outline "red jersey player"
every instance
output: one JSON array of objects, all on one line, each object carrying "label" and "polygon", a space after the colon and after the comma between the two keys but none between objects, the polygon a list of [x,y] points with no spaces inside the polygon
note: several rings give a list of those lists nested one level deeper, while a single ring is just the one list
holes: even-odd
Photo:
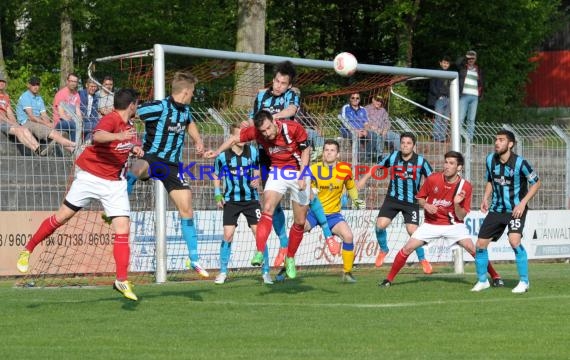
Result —
[{"label": "red jersey player", "polygon": [[[389,287],[400,270],[406,262],[409,255],[418,248],[430,242],[441,238],[449,245],[457,244],[464,248],[470,255],[475,256],[475,247],[463,221],[470,210],[472,194],[472,185],[458,174],[464,164],[464,157],[460,152],[450,151],[444,155],[445,160],[443,172],[434,173],[428,177],[416,196],[420,206],[424,207],[425,220],[423,224],[419,226],[405,245],[398,253],[386,278],[378,285],[382,287]],[[495,286],[502,286],[502,280],[489,262],[488,271],[494,280]]]},{"label": "red jersey player", "polygon": [[272,165],[264,188],[262,210],[262,214],[258,224],[256,236],[256,246],[257,250],[251,262],[252,266],[261,266],[263,262],[263,251],[266,245],[272,226],[272,219],[275,209],[286,192],[290,191],[293,210],[294,222],[290,230],[287,256],[285,260],[286,273],[289,278],[296,278],[296,269],[294,259],[295,254],[302,240],[310,196],[310,171],[305,175],[305,171],[308,167],[310,150],[306,143],[307,137],[305,129],[298,123],[291,121],[274,120],[270,112],[265,110],[260,110],[253,117],[254,126],[242,129],[239,135],[232,136],[216,150],[206,152],[204,156],[208,158],[214,158],[234,144],[256,140],[264,148],[271,160]]},{"label": "red jersey player", "polygon": [[136,112],[138,93],[132,89],[121,89],[114,94],[114,111],[103,117],[93,131],[93,145],[86,148],[76,161],[78,169],[76,176],[62,205],[56,213],[43,221],[26,246],[21,252],[17,265],[18,270],[24,273],[28,271],[29,265],[29,258],[35,247],[75,215],[77,211],[88,205],[92,199],[100,200],[107,216],[112,219],[112,224],[115,232],[114,237],[113,253],[116,265],[116,279],[114,283],[114,288],[130,300],[138,300],[137,296],[133,293],[131,284],[127,279],[127,274],[130,256],[129,239],[130,223],[129,219],[130,210],[125,173],[128,158],[131,153],[139,157],[144,153],[141,147],[134,144],[136,140],[136,132],[129,121]]}]

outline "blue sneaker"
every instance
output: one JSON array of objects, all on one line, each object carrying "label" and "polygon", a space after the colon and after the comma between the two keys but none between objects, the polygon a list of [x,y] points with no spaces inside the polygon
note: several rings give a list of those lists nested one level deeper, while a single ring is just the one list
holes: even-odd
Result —
[{"label": "blue sneaker", "polygon": [[283,266],[275,277],[275,281],[278,282],[284,282],[286,278],[286,268],[284,267]]}]

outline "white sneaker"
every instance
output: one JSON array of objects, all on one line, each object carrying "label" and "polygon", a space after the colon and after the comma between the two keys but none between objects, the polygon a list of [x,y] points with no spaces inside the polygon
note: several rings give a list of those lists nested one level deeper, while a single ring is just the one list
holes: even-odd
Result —
[{"label": "white sneaker", "polygon": [[484,281],[486,282],[477,282],[471,290],[473,292],[478,292],[489,288],[490,286],[490,284],[488,280]]},{"label": "white sneaker", "polygon": [[224,284],[227,278],[227,274],[222,272],[217,275],[214,282],[216,284]]},{"label": "white sneaker", "polygon": [[262,277],[264,284],[270,285],[274,284],[273,280],[269,272],[262,274]]},{"label": "white sneaker", "polygon": [[512,289],[512,293],[514,293],[518,294],[527,292],[529,289],[529,283],[523,281],[519,281],[519,282],[516,287]]}]

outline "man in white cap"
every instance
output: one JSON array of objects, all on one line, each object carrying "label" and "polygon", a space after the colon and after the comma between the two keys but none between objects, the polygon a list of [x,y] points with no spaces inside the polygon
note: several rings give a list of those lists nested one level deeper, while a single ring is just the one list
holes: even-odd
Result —
[{"label": "man in white cap", "polygon": [[458,67],[459,75],[459,92],[460,96],[459,103],[459,120],[462,125],[467,117],[466,129],[469,137],[472,141],[475,128],[475,121],[478,103],[483,94],[483,73],[476,63],[477,57],[477,53],[470,49],[466,54],[464,59]]}]

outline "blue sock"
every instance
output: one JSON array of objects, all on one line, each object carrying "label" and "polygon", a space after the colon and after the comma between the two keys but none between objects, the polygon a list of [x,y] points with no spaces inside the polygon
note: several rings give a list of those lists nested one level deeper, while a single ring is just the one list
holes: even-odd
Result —
[{"label": "blue sock", "polygon": [[475,259],[476,271],[478,279],[479,282],[483,282],[487,281],[487,268],[489,260],[488,253],[487,249],[481,249],[477,248],[476,250]]},{"label": "blue sock", "polygon": [[134,188],[134,184],[136,183],[138,179],[133,173],[129,171],[126,176],[127,184],[127,191],[129,195],[131,194]]},{"label": "blue sock", "polygon": [[275,231],[279,238],[281,248],[285,248],[288,247],[288,236],[285,225],[286,223],[285,215],[281,205],[278,205],[275,210],[273,216],[273,227]]},{"label": "blue sock", "polygon": [[379,245],[382,252],[388,253],[389,249],[387,243],[387,234],[386,230],[378,227],[375,228],[376,232],[376,237]]},{"label": "blue sock", "polygon": [[264,261],[262,265],[262,274],[271,272],[270,271],[269,255],[268,250],[268,249],[267,244],[264,249],[263,254]]},{"label": "blue sock", "polygon": [[333,236],[330,228],[329,228],[327,220],[322,204],[316,195],[310,202],[310,208],[314,215],[320,227],[322,228],[325,238],[329,238]]},{"label": "blue sock", "polygon": [[421,261],[425,260],[425,251],[423,247],[420,247],[415,250],[419,261]]},{"label": "blue sock", "polygon": [[199,260],[198,251],[197,236],[195,226],[192,218],[181,218],[181,226],[183,238],[187,244],[189,255],[190,260],[193,262]]},{"label": "blue sock", "polygon": [[228,270],[228,266],[231,254],[231,242],[226,241],[222,240],[220,247],[220,272],[222,273],[226,273],[227,275]]},{"label": "blue sock", "polygon": [[514,248],[516,264],[520,279],[520,281],[524,281],[528,284],[529,283],[528,272],[528,262],[527,253],[525,249],[521,243],[518,247]]}]

